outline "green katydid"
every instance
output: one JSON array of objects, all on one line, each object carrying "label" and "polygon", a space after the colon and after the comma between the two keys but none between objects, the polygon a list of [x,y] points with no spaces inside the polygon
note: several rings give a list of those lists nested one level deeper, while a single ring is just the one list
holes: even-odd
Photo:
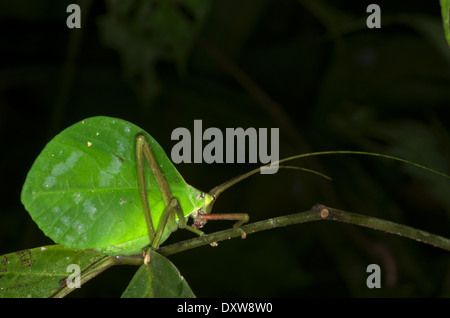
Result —
[{"label": "green katydid", "polygon": [[[123,120],[109,117],[92,117],[75,124],[61,132],[50,141],[35,161],[29,172],[22,191],[21,199],[28,212],[44,233],[57,243],[71,248],[99,250],[111,255],[125,255],[139,253],[147,248],[156,249],[179,227],[184,228],[201,235],[200,227],[208,220],[217,219],[236,220],[235,228],[248,221],[248,215],[243,213],[210,215],[213,204],[221,192],[245,178],[260,171],[258,168],[213,188],[209,193],[198,190],[186,183],[158,143],[147,133],[135,125]],[[282,159],[278,163],[298,158],[316,155],[341,153],[370,155],[384,157],[408,163],[442,175],[438,172],[408,161],[390,156],[365,152],[345,151],[331,151],[327,152],[305,154]],[[193,227],[186,224],[187,218],[194,218]],[[321,174],[307,169],[295,167],[285,167],[299,169]]]},{"label": "green katydid", "polygon": [[[215,197],[194,188],[186,183],[158,143],[147,133],[135,125],[123,120],[109,117],[92,117],[75,124],[61,132],[50,141],[35,161],[29,172],[22,190],[21,199],[26,209],[44,233],[57,243],[72,248],[99,250],[111,255],[139,253],[146,245],[156,248],[167,239],[169,235],[179,227],[185,227],[198,234],[203,234],[197,228],[202,226],[205,219],[198,216],[202,214],[209,214]],[[236,227],[249,219],[247,214],[223,215],[222,219],[237,220]],[[186,220],[189,216],[197,220],[193,227],[186,225]]]}]

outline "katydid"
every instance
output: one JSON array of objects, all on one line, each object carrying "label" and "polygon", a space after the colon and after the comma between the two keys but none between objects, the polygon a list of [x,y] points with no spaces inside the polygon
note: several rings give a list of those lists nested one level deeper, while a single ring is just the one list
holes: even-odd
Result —
[{"label": "katydid", "polygon": [[[120,119],[105,117],[92,117],[75,124],[61,132],[49,142],[35,161],[29,172],[22,191],[21,200],[33,219],[44,233],[57,243],[72,248],[98,250],[110,255],[125,255],[136,254],[149,249],[156,249],[178,228],[185,228],[199,235],[204,234],[199,229],[207,220],[236,220],[234,227],[238,228],[250,218],[244,213],[210,215],[215,200],[222,192],[243,179],[260,171],[258,168],[215,187],[208,193],[198,190],[186,183],[158,143],[147,133],[136,125]],[[411,164],[438,174],[443,174],[406,160],[386,155],[365,152],[345,151],[331,151],[299,155],[279,160],[278,163],[309,156],[331,154],[357,154],[384,157]],[[295,168],[323,175],[317,172],[298,167],[280,166],[280,168]],[[194,219],[193,226],[186,225],[189,218]]]},{"label": "katydid", "polygon": [[[140,128],[124,120],[107,117],[92,117],[75,124],[61,132],[49,142],[35,161],[27,176],[21,195],[22,202],[33,219],[44,233],[57,243],[72,248],[99,250],[111,255],[124,255],[140,253],[147,245],[155,249],[167,239],[169,235],[179,227],[188,229],[201,236],[200,228],[207,218],[199,215],[210,213],[215,196],[196,189],[185,182],[159,144],[147,133]],[[248,220],[248,214],[227,214],[216,218],[236,220],[236,227]],[[185,224],[188,217],[197,220],[192,227]]]}]

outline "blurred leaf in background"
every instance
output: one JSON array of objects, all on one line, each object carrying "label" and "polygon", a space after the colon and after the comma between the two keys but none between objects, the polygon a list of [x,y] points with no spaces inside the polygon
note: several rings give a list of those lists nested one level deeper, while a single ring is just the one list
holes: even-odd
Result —
[{"label": "blurred leaf in background", "polygon": [[175,64],[179,73],[182,74],[186,72],[187,59],[192,47],[197,32],[201,26],[209,10],[211,0],[169,1],[161,0],[139,1],[113,1],[107,1],[107,14],[98,19],[100,34],[105,45],[114,49],[120,54],[125,76],[129,80],[144,104],[151,102],[160,91],[160,84],[154,65],[161,60]]},{"label": "blurred leaf in background", "polygon": [[450,1],[448,0],[440,0],[442,15],[442,17],[444,29],[446,39],[449,46],[450,48]]}]

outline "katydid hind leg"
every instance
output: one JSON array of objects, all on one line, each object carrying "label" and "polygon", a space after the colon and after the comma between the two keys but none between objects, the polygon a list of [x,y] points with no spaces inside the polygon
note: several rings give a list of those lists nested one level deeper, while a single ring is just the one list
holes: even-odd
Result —
[{"label": "katydid hind leg", "polygon": [[[153,248],[158,248],[163,233],[166,226],[172,231],[176,230],[177,227],[184,228],[186,225],[186,221],[182,210],[178,200],[172,196],[172,194],[168,184],[164,176],[157,163],[150,146],[144,136],[141,135],[137,137],[137,154],[139,154],[138,169],[138,174],[140,177],[140,186],[141,200],[145,200],[144,206],[148,206],[148,201],[147,192],[145,186],[144,159],[145,158],[156,181],[164,203],[165,207],[156,230],[153,227],[151,220],[151,212],[149,208],[144,208],[146,214],[149,218],[153,235],[150,241],[150,246]],[[179,225],[175,219],[175,215],[177,215],[179,220]],[[140,168],[143,172],[139,172]]]},{"label": "katydid hind leg", "polygon": [[144,156],[145,156],[146,160],[150,167],[150,169],[157,183],[165,205],[166,207],[172,199],[172,194],[168,184],[162,172],[159,167],[158,163],[157,163],[150,146],[147,141],[145,137],[141,135],[137,137],[142,141],[143,152]]},{"label": "katydid hind leg", "polygon": [[136,156],[137,172],[139,189],[139,193],[147,226],[147,229],[150,242],[152,242],[155,236],[155,232],[151,216],[150,206],[149,208],[147,193],[145,176],[144,157],[144,153],[143,148],[144,150],[145,137],[139,135],[136,140]]}]

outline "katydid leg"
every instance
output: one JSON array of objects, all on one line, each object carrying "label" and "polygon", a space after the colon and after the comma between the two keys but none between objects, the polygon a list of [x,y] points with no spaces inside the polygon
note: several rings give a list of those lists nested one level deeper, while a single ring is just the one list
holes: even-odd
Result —
[{"label": "katydid leg", "polygon": [[[143,161],[143,156],[148,163],[157,183],[164,202],[165,206],[167,206],[172,198],[172,195],[168,184],[156,161],[156,160],[146,139],[142,134],[137,137],[136,145],[137,149],[140,149],[140,154],[138,155],[142,158],[139,160]],[[142,170],[144,167],[142,162],[142,164]]]},{"label": "katydid leg", "polygon": [[239,228],[242,224],[247,223],[249,219],[249,215],[245,213],[220,213],[218,214],[199,214],[194,222],[197,221],[197,226],[200,227],[199,224],[200,222],[206,223],[206,221],[215,220],[228,220],[232,221],[233,220],[237,221],[233,226],[233,228]]},{"label": "katydid leg", "polygon": [[[175,215],[176,212],[179,215],[176,211],[182,210],[181,209],[178,200],[174,197],[165,208],[161,217],[158,228],[157,229],[153,240],[151,243],[151,248],[156,249],[159,247],[159,244],[163,233],[167,223],[170,216]],[[184,220],[184,215],[180,218]]]},{"label": "katydid leg", "polygon": [[240,227],[242,224],[247,223],[249,219],[249,215],[245,213],[220,213],[218,214],[201,214],[197,215],[194,219],[194,223],[193,227],[196,228],[201,228],[207,221],[214,220],[233,220],[237,221],[233,226],[233,228],[238,229],[240,229],[242,233],[241,237],[244,238],[246,237],[246,233]]},{"label": "katydid leg", "polygon": [[[169,221],[173,227],[178,226],[183,229],[186,225],[186,221],[178,200],[172,196],[171,191],[167,182],[157,163],[149,144],[144,136],[141,135],[136,138],[136,149],[138,176],[141,201],[143,202],[144,212],[146,218],[150,241],[151,248],[158,248],[163,233]],[[156,230],[154,229],[151,217],[151,212],[148,203],[148,199],[145,180],[144,156],[158,185],[165,207],[161,217],[160,221]],[[175,214],[178,216],[179,224],[175,224]]]},{"label": "katydid leg", "polygon": [[141,201],[143,206],[143,210],[145,217],[149,239],[151,243],[155,237],[155,232],[151,216],[147,195],[146,183],[145,178],[144,155],[144,144],[146,144],[145,137],[141,136],[138,136],[136,142],[136,153],[137,173],[138,177],[139,193]]}]

